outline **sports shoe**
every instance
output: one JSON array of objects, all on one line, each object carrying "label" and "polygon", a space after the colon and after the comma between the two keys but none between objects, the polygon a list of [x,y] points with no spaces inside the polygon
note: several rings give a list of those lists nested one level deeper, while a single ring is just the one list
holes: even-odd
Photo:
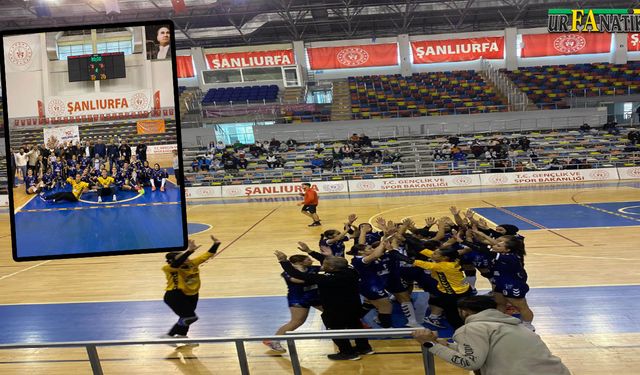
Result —
[{"label": "sports shoe", "polygon": [[101,196],[98,196],[97,202],[100,203],[102,203],[102,199]]},{"label": "sports shoe", "polygon": [[317,221],[313,222],[314,223],[307,225],[310,227],[319,226],[322,224],[318,221]]},{"label": "sports shoe", "polygon": [[426,324],[430,325],[434,327],[441,328],[445,328],[445,326],[443,322],[442,323],[442,318],[440,317],[437,318],[425,317],[423,321]]},{"label": "sports shoe", "polygon": [[137,192],[142,195],[145,194],[145,190],[146,189],[142,188]]},{"label": "sports shoe", "polygon": [[113,195],[113,202],[117,202],[117,198],[116,195]]},{"label": "sports shoe", "polygon": [[[191,347],[198,347],[199,345],[199,343],[176,343],[178,344],[174,344],[176,348],[188,346]],[[175,335],[174,339],[175,338],[188,339],[188,336],[184,335]]]},{"label": "sports shoe", "polygon": [[371,355],[376,353],[374,349],[373,351],[373,348],[369,348],[367,349],[356,349],[357,354],[360,355]]},{"label": "sports shoe", "polygon": [[161,186],[160,189],[161,192],[164,192],[165,190],[165,188]]},{"label": "sports shoe", "polygon": [[152,191],[155,191],[156,190],[155,186],[152,186]]},{"label": "sports shoe", "polygon": [[413,322],[407,322],[406,326],[408,327],[415,328],[424,328],[423,325],[415,321]]},{"label": "sports shoe", "polygon": [[277,341],[264,340],[263,343],[263,344],[267,346],[272,350],[274,351],[283,353],[286,352],[286,349]]},{"label": "sports shoe", "polygon": [[337,354],[333,354],[327,355],[327,358],[331,360],[352,360],[350,361],[360,360],[361,358],[358,354],[354,354],[336,353]]}]

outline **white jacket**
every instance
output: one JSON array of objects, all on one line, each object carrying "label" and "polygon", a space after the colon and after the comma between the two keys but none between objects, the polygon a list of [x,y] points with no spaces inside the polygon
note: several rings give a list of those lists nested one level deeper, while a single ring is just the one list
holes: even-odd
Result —
[{"label": "white jacket", "polygon": [[430,352],[450,363],[468,370],[481,370],[481,375],[571,375],[569,370],[564,366],[559,358],[552,355],[549,349],[537,334],[523,326],[520,320],[494,309],[489,309],[465,318],[465,325],[456,330],[453,336],[454,343],[449,347],[438,344],[429,349]]}]

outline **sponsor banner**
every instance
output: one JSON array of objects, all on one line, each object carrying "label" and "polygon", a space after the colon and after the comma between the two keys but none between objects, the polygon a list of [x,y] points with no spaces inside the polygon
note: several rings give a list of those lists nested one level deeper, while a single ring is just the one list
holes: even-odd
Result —
[{"label": "sponsor banner", "polygon": [[[276,183],[272,184],[238,185],[222,186],[222,197],[257,196],[297,195],[303,192],[301,183]],[[311,182],[312,188],[320,193],[346,193],[348,190],[347,181],[318,181],[316,182]]]},{"label": "sponsor banner", "polygon": [[56,118],[58,117],[109,114],[137,112],[142,111],[149,111],[151,107],[152,98],[149,90],[138,90],[138,91],[115,93],[96,93],[86,94],[70,97],[53,96],[45,98],[45,112],[47,117]]},{"label": "sponsor banner", "polygon": [[329,47],[307,48],[307,53],[309,60],[311,70],[332,69],[356,68],[378,66],[393,66],[398,65],[398,51],[396,42],[388,44],[364,45],[359,45],[339,47]]},{"label": "sponsor banner", "polygon": [[630,33],[628,34],[627,35],[627,50],[630,52],[636,52],[640,51],[640,33]]},{"label": "sponsor banner", "polygon": [[295,65],[295,58],[292,50],[273,50],[269,51],[256,51],[246,52],[205,54],[209,69],[235,69],[251,67],[263,67],[280,66]]},{"label": "sponsor banner", "polygon": [[628,179],[640,179],[640,167],[622,167],[617,169],[618,170],[619,178],[623,180]]},{"label": "sponsor banner", "polygon": [[402,178],[382,179],[360,180],[349,180],[349,189],[351,192],[370,191],[405,190],[428,190],[455,187],[475,186],[480,185],[480,179],[478,175],[459,175],[455,176],[442,176],[420,177]]},{"label": "sponsor banner", "polygon": [[519,185],[553,183],[566,183],[586,181],[595,181],[618,180],[618,173],[616,168],[606,168],[604,169],[565,170],[553,170],[545,171],[523,172],[507,173],[485,174],[481,175],[482,185]]},{"label": "sponsor banner", "polygon": [[43,128],[44,139],[44,143],[49,149],[53,149],[69,141],[79,143],[80,139],[79,134],[79,130],[78,126],[64,126],[66,127]]},{"label": "sponsor banner", "polygon": [[162,119],[156,119],[152,120],[137,120],[137,134],[154,134],[165,133],[165,121]]},{"label": "sponsor banner", "polygon": [[28,34],[30,35],[10,36],[4,37],[4,59],[7,74],[8,73],[42,70],[41,53],[40,34]]},{"label": "sponsor banner", "polygon": [[8,195],[0,195],[0,207],[7,207],[9,206],[9,202]]},{"label": "sponsor banner", "polygon": [[177,150],[177,144],[166,144],[162,145],[151,145],[147,147],[147,153],[150,154],[164,154],[171,153],[175,150]]},{"label": "sponsor banner", "polygon": [[208,198],[218,198],[222,197],[222,186],[202,186],[198,187],[185,187],[185,195],[187,199]]},{"label": "sponsor banner", "polygon": [[607,33],[554,33],[550,34],[534,34],[522,35],[522,40],[523,44],[521,54],[522,58],[533,57],[563,55],[570,55],[600,53],[605,53],[610,52],[611,44],[611,34]]},{"label": "sponsor banner", "polygon": [[488,59],[504,59],[504,37],[480,37],[478,38],[473,38],[442,40],[428,40],[411,42],[412,51],[414,64],[438,63],[447,62],[470,61],[477,60],[481,58]]}]

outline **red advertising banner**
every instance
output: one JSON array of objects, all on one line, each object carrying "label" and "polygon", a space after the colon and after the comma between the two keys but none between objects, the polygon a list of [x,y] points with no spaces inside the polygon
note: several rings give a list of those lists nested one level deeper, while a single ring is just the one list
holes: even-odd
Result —
[{"label": "red advertising banner", "polygon": [[478,38],[452,39],[446,40],[428,40],[411,42],[413,61],[416,64],[469,61],[477,60],[481,58],[488,59],[500,59],[504,58],[504,37],[480,37]]},{"label": "red advertising banner", "polygon": [[359,45],[339,47],[329,47],[307,48],[307,53],[312,70],[354,68],[378,66],[391,66],[398,65],[398,52],[396,43],[388,44],[364,45]]},{"label": "red advertising banner", "polygon": [[640,33],[630,33],[628,34],[627,35],[627,48],[629,52],[636,52],[640,51]]},{"label": "red advertising banner", "polygon": [[261,67],[280,66],[295,65],[295,60],[294,55],[292,50],[271,50],[269,51],[257,51],[230,53],[220,53],[206,54],[206,59],[210,69],[235,69],[251,67]]},{"label": "red advertising banner", "polygon": [[522,35],[523,46],[520,56],[524,58],[531,57],[586,54],[597,53],[606,53],[610,51],[611,45],[611,33],[568,33],[560,34],[552,33],[550,34],[536,34]]},{"label": "red advertising banner", "polygon": [[176,56],[177,68],[178,78],[190,78],[195,76],[192,56]]}]

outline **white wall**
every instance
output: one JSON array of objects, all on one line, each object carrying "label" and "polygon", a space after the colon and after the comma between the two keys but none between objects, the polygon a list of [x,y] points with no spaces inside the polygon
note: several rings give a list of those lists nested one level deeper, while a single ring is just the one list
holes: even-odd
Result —
[{"label": "white wall", "polygon": [[7,95],[7,100],[8,108],[3,109],[8,112],[9,118],[34,117],[38,117],[37,101],[43,99],[42,78],[42,71],[28,71],[30,72],[12,73],[6,73]]},{"label": "white wall", "polygon": [[152,87],[152,94],[160,90],[160,107],[175,107],[172,75],[172,71],[171,60],[167,59],[168,60],[159,60],[151,61]]}]

